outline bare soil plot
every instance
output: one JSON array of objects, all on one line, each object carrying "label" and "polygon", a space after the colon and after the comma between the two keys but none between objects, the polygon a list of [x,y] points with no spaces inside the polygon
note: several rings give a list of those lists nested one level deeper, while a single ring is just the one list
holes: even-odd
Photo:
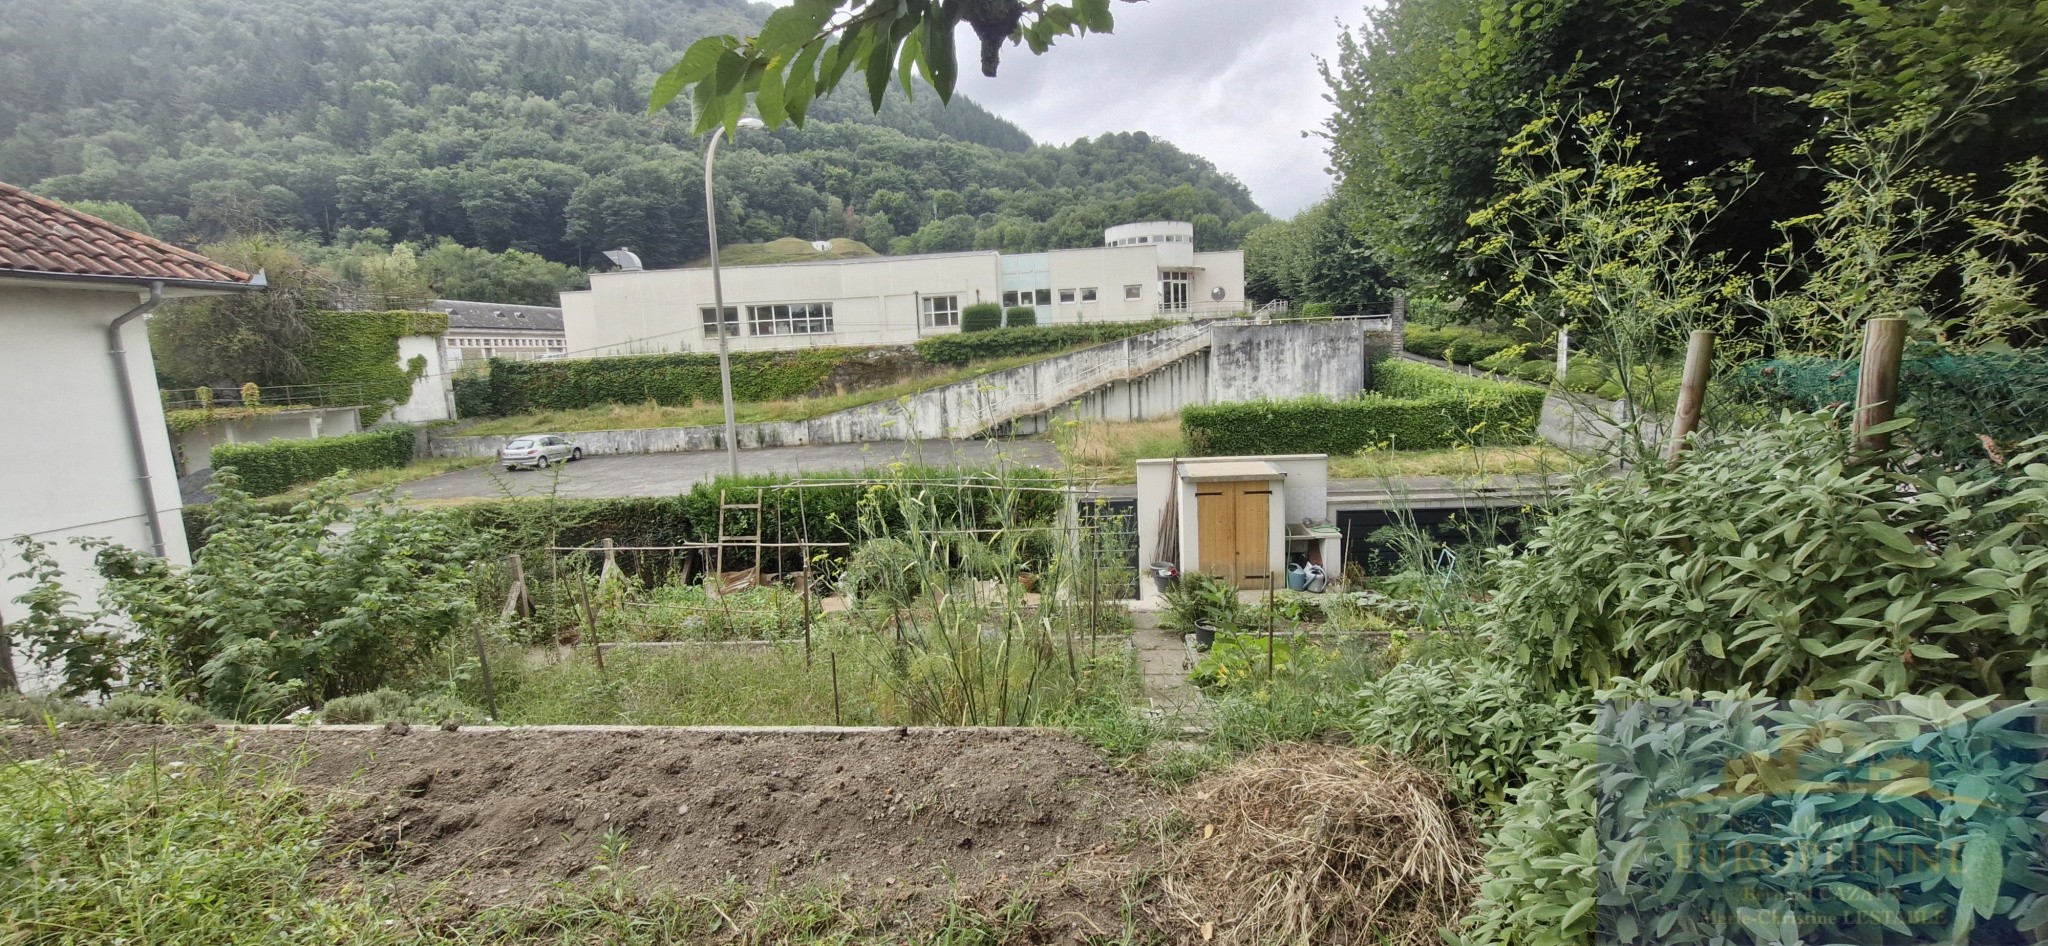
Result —
[{"label": "bare soil plot", "polygon": [[589,870],[610,831],[628,839],[628,860],[647,882],[689,892],[744,887],[793,889],[818,883],[914,913],[968,893],[1016,891],[1038,899],[1040,921],[1053,930],[1105,932],[1116,928],[1119,891],[1103,869],[1145,855],[1132,829],[1165,810],[1155,791],[1104,762],[1096,750],[1066,735],[1034,730],[882,730],[476,729],[448,732],[417,726],[402,734],[371,727],[222,729],[140,726],[81,726],[54,733],[34,727],[0,728],[0,758],[41,757],[61,747],[111,764],[196,742],[233,739],[239,749],[297,761],[297,781],[338,797],[331,832],[343,863],[364,871],[398,871],[410,882],[434,885],[438,899],[475,907],[515,902]]}]

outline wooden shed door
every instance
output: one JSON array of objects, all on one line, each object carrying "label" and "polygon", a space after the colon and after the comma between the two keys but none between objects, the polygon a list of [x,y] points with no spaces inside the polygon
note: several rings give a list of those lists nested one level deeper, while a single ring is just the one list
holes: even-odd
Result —
[{"label": "wooden shed door", "polygon": [[1198,483],[1196,492],[1200,558],[1199,571],[1225,581],[1240,589],[1266,589],[1271,579],[1269,542],[1271,486],[1269,481]]}]

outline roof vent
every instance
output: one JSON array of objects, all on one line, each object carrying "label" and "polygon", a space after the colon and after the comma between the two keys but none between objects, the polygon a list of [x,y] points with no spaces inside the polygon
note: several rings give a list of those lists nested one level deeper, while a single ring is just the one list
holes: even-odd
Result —
[{"label": "roof vent", "polygon": [[603,251],[608,258],[623,271],[643,271],[641,259],[629,249],[622,247],[616,250]]}]

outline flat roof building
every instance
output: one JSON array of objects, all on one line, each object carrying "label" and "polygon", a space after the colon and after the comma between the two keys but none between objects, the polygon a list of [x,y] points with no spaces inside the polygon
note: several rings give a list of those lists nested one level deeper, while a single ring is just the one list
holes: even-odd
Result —
[{"label": "flat roof building", "polygon": [[[1023,254],[983,251],[723,267],[724,320],[734,350],[906,344],[931,335],[958,332],[963,308],[980,302],[1035,308],[1037,325],[1195,317],[1244,309],[1244,261],[1241,251],[1195,252],[1191,223],[1147,221],[1108,229],[1104,246]],[[568,357],[574,358],[643,353],[716,351],[719,319],[714,315],[710,272],[707,268],[632,270],[593,274],[589,290],[561,294]]]}]

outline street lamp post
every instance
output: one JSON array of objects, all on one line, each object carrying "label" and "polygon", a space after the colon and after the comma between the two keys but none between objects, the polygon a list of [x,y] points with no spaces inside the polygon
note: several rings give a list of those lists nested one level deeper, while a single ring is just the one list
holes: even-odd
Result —
[{"label": "street lamp post", "polygon": [[[732,326],[727,320],[723,302],[713,177],[713,165],[721,133],[714,130],[706,147],[704,179],[707,223],[710,253],[710,267],[714,293],[714,323],[717,327],[719,364],[724,416],[724,433],[730,473],[736,477],[739,473],[736,420],[729,353],[728,332]],[[743,128],[765,127],[759,119],[744,118],[737,124]]]}]

